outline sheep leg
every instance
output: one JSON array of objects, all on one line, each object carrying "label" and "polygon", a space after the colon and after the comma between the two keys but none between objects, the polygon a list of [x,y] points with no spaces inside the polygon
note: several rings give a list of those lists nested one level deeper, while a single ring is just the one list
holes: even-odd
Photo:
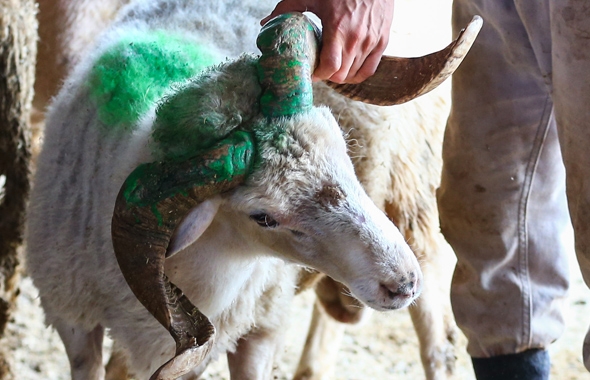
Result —
[{"label": "sheep leg", "polygon": [[305,344],[293,380],[304,380],[325,379],[330,377],[333,372],[340,346],[345,330],[345,325],[335,321],[321,309],[317,300],[313,308],[312,317]]},{"label": "sheep leg", "polygon": [[440,284],[443,283],[435,271],[436,264],[431,263],[423,267],[425,281],[422,294],[415,303],[409,309],[413,324],[419,340],[421,360],[425,371],[426,379],[431,380],[447,379],[453,372],[456,360],[454,348],[457,332],[448,300],[448,295],[440,291]]},{"label": "sheep leg", "polygon": [[315,289],[317,297],[313,310],[312,317],[306,341],[294,378],[298,380],[327,379],[332,373],[345,329],[344,323],[355,324],[368,317],[371,311],[350,295],[350,291],[342,284],[325,275],[317,284]]},{"label": "sheep leg", "polygon": [[[290,311],[295,289],[289,286],[283,286],[275,283],[266,289],[260,296],[254,320],[257,321],[256,326],[238,340],[235,351],[227,354],[230,375],[231,379],[248,379],[269,380],[273,379],[273,366],[283,349],[285,327],[289,321]],[[296,276],[294,272],[281,271],[275,278],[288,281],[290,274]]]},{"label": "sheep leg", "polygon": [[114,342],[110,358],[106,366],[106,373],[105,380],[126,380],[129,378],[128,371],[127,358],[125,354],[119,346]]},{"label": "sheep leg", "polygon": [[66,323],[60,320],[53,323],[64,344],[65,348],[70,364],[72,380],[104,380],[105,372],[102,362],[102,349],[104,330],[102,326],[98,325],[93,330],[89,331],[79,326]]},{"label": "sheep leg", "polygon": [[359,301],[351,295],[350,290],[344,285],[325,275],[317,284],[315,288],[317,300],[327,314],[337,321],[342,323],[355,324],[359,323],[370,314],[370,310]]},{"label": "sheep leg", "polygon": [[275,355],[279,350],[282,345],[283,334],[277,330],[263,329],[258,329],[242,337],[238,342],[236,351],[227,355],[231,379],[262,379],[269,380],[273,379],[272,372],[273,366],[275,359]]}]

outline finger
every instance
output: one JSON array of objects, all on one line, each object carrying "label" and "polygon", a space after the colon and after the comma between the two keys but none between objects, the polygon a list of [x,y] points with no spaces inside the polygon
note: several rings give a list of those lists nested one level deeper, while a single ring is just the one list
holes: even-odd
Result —
[{"label": "finger", "polygon": [[339,68],[329,77],[329,80],[338,83],[343,83],[348,82],[348,77],[353,78],[361,67],[366,57],[374,47],[374,44],[360,31],[358,29],[340,34],[341,38],[335,39],[335,43],[340,46],[341,63]]},{"label": "finger", "polygon": [[330,79],[334,74],[340,70],[342,63],[342,58],[343,54],[342,47],[342,43],[337,43],[334,39],[329,36],[324,36],[323,43],[320,53],[319,62],[313,74],[314,80],[325,80]]},{"label": "finger", "polygon": [[263,25],[278,15],[290,12],[299,12],[312,11],[311,7],[307,0],[283,0],[279,2],[271,13],[263,19],[261,20],[260,24]]},{"label": "finger", "polygon": [[353,66],[345,80],[346,83],[360,83],[362,82],[374,74],[381,60],[382,54],[384,50],[380,49],[375,49],[360,63],[359,67]]},{"label": "finger", "polygon": [[362,66],[364,62],[365,57],[357,55],[358,56],[355,56],[353,61],[347,72],[343,73],[342,69],[334,75],[337,77],[342,74],[341,73],[346,75],[342,81],[337,83],[355,83],[357,82],[353,82],[355,78],[357,75],[358,71]]},{"label": "finger", "polygon": [[363,58],[349,52],[349,54],[343,53],[341,59],[341,63],[340,68],[328,79],[331,81],[337,83],[345,83],[349,75],[354,75],[359,67],[361,66],[362,60],[360,63],[359,60]]}]

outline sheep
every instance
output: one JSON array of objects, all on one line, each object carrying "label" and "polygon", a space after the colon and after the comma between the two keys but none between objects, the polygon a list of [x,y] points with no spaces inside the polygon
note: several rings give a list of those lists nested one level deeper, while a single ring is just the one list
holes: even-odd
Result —
[{"label": "sheep", "polygon": [[[256,82],[256,58],[239,54],[254,50],[255,22],[260,16],[246,4],[204,4],[156,1],[132,3],[98,44],[98,48],[76,68],[53,104],[48,117],[46,139],[34,184],[27,228],[28,268],[40,292],[47,319],[60,333],[71,361],[73,378],[101,378],[100,347],[104,327],[128,352],[132,372],[138,377],[173,378],[197,366],[197,374],[217,355],[228,351],[232,377],[265,377],[281,339],[277,336],[301,269],[285,261],[313,267],[346,284],[357,298],[380,310],[407,306],[418,295],[422,280],[417,262],[401,235],[368,198],[357,181],[336,122],[326,109],[313,107],[291,116],[291,107],[267,103]],[[146,87],[131,80],[123,83],[141,96],[136,109],[123,102],[110,106],[104,98],[120,89],[105,89],[109,83],[120,83],[121,76],[106,79],[101,72],[120,47],[130,47],[124,54],[137,54],[165,42],[174,49],[187,49],[191,61],[195,53],[179,36],[208,47],[197,52],[203,67],[227,55],[233,59],[182,84],[152,83]],[[162,176],[207,179],[206,186],[178,190],[174,188],[162,198],[158,192],[170,182]],[[157,227],[147,235],[152,246],[137,238],[150,218]],[[229,28],[218,15],[233,19],[229,12],[242,16],[242,24]],[[147,258],[128,254],[143,244],[146,250],[160,250]],[[365,98],[364,89],[334,86],[357,97]],[[175,70],[182,72],[188,64],[174,55]],[[169,329],[177,345],[173,342],[157,322]],[[426,85],[415,88],[416,95],[431,88]],[[445,58],[458,50],[455,45],[443,54]],[[225,171],[229,160],[238,173]],[[109,232],[114,207],[112,245]],[[175,286],[161,275],[163,267]],[[469,44],[461,39],[462,55]],[[217,331],[213,340],[208,340],[214,326]],[[153,288],[141,284],[154,279]],[[196,332],[192,322],[203,322]],[[351,255],[362,251],[368,258]],[[256,109],[261,108],[264,116],[256,116]],[[209,129],[201,133],[194,125]],[[158,191],[148,186],[154,180]],[[188,67],[191,74],[200,68]],[[149,70],[140,64],[136,70]]]},{"label": "sheep", "polygon": [[[453,256],[439,231],[435,195],[434,191],[438,185],[441,162],[442,137],[446,114],[440,110],[447,110],[450,105],[443,96],[446,89],[431,96],[425,96],[402,106],[388,107],[377,107],[357,102],[351,102],[322,85],[316,85],[316,99],[329,106],[352,143],[350,149],[353,162],[359,180],[371,198],[388,216],[400,230],[419,259],[424,277],[422,295],[410,306],[409,311],[418,337],[420,353],[426,379],[445,379],[452,376],[456,359],[455,349],[458,333],[452,316],[448,294]],[[322,278],[316,285],[317,300],[313,307],[310,330],[296,372],[295,379],[324,379],[334,370],[337,347],[336,342],[341,340],[345,324],[369,323],[370,312],[349,296],[347,289],[328,278]]]}]

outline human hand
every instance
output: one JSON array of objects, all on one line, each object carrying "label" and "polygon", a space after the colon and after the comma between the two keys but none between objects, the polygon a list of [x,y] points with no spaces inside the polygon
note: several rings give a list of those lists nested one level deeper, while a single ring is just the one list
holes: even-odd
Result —
[{"label": "human hand", "polygon": [[294,11],[301,12],[308,11],[314,13],[321,19],[323,27],[323,40],[319,63],[313,74],[314,81],[321,80],[328,80],[338,83],[360,83],[374,73],[387,46],[393,16],[394,0],[281,0],[271,14],[261,21],[262,26],[272,18],[281,14]]}]

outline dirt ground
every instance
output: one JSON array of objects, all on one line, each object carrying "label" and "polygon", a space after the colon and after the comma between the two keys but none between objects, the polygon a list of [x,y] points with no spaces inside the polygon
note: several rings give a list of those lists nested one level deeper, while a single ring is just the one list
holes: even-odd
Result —
[{"label": "dirt ground", "polygon": [[[375,314],[361,326],[348,328],[339,354],[333,380],[382,379],[420,379],[424,377],[419,357],[417,340],[407,310]],[[18,379],[27,380],[64,380],[69,378],[69,365],[60,339],[53,330],[44,326],[43,313],[39,306],[36,291],[29,279],[25,277],[21,283],[21,293],[17,302],[17,308],[8,327],[9,335],[8,343],[15,353],[14,369]],[[400,52],[406,56],[422,54],[441,48],[450,40],[450,33],[440,33],[441,25],[447,25],[450,17],[450,0],[398,0],[396,4],[395,27],[390,44],[390,52]],[[590,320],[590,293],[583,283],[573,256],[572,259],[572,288],[566,313],[567,328],[562,338],[551,346],[553,380],[569,380],[590,378],[581,361],[582,340]],[[294,306],[291,324],[288,328],[285,350],[281,360],[277,365],[276,379],[291,379],[303,345],[311,313],[313,294],[309,292],[298,297]],[[456,379],[465,380],[475,379],[465,350],[466,340],[461,336],[456,348],[457,358]],[[213,380],[228,379],[225,361],[221,359],[206,372],[205,379]],[[452,257],[449,253],[449,275],[452,268]],[[418,31],[415,25],[422,25]]]},{"label": "dirt ground", "polygon": [[[338,356],[336,369],[332,379],[337,380],[394,379],[405,380],[424,379],[419,357],[417,340],[407,310],[384,313],[375,313],[361,326],[348,328]],[[35,290],[29,278],[24,278],[21,284],[21,293],[12,322],[9,326],[9,345],[15,350],[14,370],[19,380],[69,380],[69,365],[60,339],[53,330],[44,326],[42,313]],[[577,380],[590,378],[581,361],[581,349],[586,327],[590,320],[590,293],[581,280],[580,273],[574,270],[572,289],[566,314],[567,327],[563,337],[551,346],[552,364],[552,378],[558,380]],[[285,350],[275,372],[276,379],[285,380],[292,378],[303,345],[311,313],[313,294],[309,291],[298,297],[294,306],[290,325],[288,329]],[[457,366],[454,378],[460,380],[474,380],[469,359],[464,349],[466,342],[462,336],[457,345]],[[204,379],[209,380],[229,380],[225,360],[221,359],[209,368]],[[572,259],[572,270],[576,265]]]}]

